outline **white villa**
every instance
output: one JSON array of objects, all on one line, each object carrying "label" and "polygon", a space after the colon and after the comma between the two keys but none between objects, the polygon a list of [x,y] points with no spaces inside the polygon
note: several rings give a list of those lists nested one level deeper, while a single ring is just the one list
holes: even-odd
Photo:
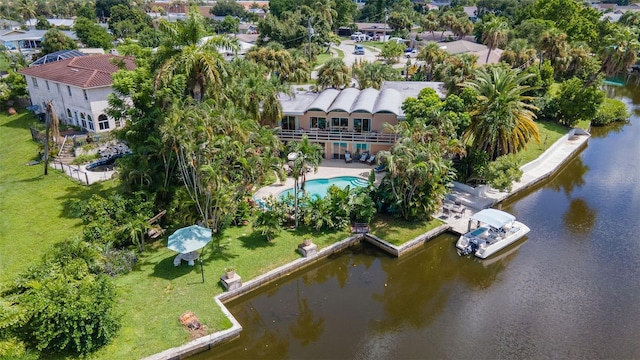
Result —
[{"label": "white villa", "polygon": [[292,96],[281,94],[280,99],[284,116],[279,124],[280,128],[279,137],[283,142],[299,140],[306,134],[311,142],[320,144],[324,149],[324,159],[344,159],[345,152],[358,153],[368,152],[374,154],[383,150],[389,150],[397,140],[397,135],[383,131],[385,123],[394,125],[405,118],[401,106],[407,97],[417,97],[420,91],[426,87],[433,88],[441,98],[444,98],[443,83],[437,82],[420,82],[386,81],[379,90],[371,88],[360,90],[354,88],[338,89],[327,89],[319,93],[309,92],[297,92]]},{"label": "white villa", "polygon": [[127,69],[135,69],[134,59],[107,54],[74,57],[45,64],[22,69],[18,72],[25,75],[33,108],[40,113],[44,112],[47,101],[51,100],[61,122],[79,126],[91,132],[105,132],[125,125],[121,120],[109,118],[105,112],[107,105],[107,95],[112,93],[112,74],[120,69],[112,63],[112,59],[120,59]]}]

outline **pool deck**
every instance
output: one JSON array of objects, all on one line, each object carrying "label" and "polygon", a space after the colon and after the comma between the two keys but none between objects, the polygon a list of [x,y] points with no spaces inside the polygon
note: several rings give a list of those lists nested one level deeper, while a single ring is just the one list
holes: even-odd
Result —
[{"label": "pool deck", "polygon": [[[321,179],[325,179],[343,176],[356,176],[361,178],[367,180],[371,171],[373,170],[375,166],[357,162],[347,163],[343,160],[323,160],[319,167],[317,172],[311,171],[306,174],[306,180]],[[278,181],[272,185],[261,188],[254,193],[254,198],[259,199],[267,198],[271,195],[276,196],[281,192],[287,189],[294,188],[294,177],[287,177],[286,181],[282,182]],[[376,185],[379,184],[385,173],[381,172],[376,174]]]}]

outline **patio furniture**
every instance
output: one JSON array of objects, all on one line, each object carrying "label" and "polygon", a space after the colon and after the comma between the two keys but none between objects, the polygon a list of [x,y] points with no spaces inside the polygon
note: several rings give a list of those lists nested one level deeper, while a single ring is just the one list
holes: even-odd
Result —
[{"label": "patio furniture", "polygon": [[347,163],[351,163],[353,160],[352,156],[351,156],[350,152],[345,152],[345,162]]},{"label": "patio furniture", "polygon": [[374,169],[374,172],[379,173],[377,172],[382,172],[386,171],[386,167],[383,163],[383,165],[376,166]]},{"label": "patio furniture", "polygon": [[367,159],[369,155],[368,152],[366,152],[362,154],[359,160],[361,162],[366,162]]},{"label": "patio furniture", "polygon": [[198,251],[191,251],[193,252],[185,253],[181,253],[176,256],[174,260],[174,266],[178,266],[180,265],[182,260],[183,260],[187,261],[189,266],[194,266],[194,261],[199,258],[200,255]]},{"label": "patio furniture", "polygon": [[372,165],[374,164],[375,158],[376,157],[374,153],[373,155],[370,156],[366,161],[367,164]]}]

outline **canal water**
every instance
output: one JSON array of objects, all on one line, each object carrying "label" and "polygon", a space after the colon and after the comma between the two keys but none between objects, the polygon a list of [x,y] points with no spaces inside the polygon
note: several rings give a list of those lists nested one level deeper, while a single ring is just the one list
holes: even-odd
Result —
[{"label": "canal water", "polygon": [[640,167],[640,150],[639,89],[628,87],[608,87],[609,92],[627,103],[634,114],[630,123],[604,128],[594,128],[587,147],[550,180],[502,205],[502,209],[514,214],[532,229],[527,237],[488,260],[457,256],[454,246],[455,236],[441,235],[404,258],[394,258],[366,244],[350,249],[315,266],[229,304],[229,308],[244,328],[239,339],[198,355],[195,359],[416,359],[439,358],[488,359],[545,358],[597,359],[608,358],[640,358]]}]

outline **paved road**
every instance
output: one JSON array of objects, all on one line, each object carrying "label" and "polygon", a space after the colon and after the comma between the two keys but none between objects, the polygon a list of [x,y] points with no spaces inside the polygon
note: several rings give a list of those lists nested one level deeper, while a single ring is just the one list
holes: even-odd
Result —
[{"label": "paved road", "polygon": [[356,60],[365,60],[371,62],[376,61],[378,52],[371,51],[369,46],[364,47],[364,55],[354,55],[354,49],[356,42],[352,40],[343,40],[340,45],[335,46],[344,52],[344,56],[343,60],[346,65],[350,67],[354,64]]}]

